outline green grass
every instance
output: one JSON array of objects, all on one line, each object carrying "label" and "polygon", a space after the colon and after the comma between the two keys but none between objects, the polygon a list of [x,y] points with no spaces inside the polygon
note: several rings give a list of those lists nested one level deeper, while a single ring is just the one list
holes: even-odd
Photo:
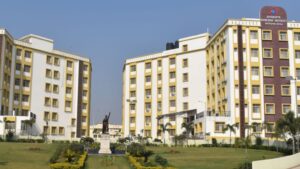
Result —
[{"label": "green grass", "polygon": [[107,157],[100,156],[94,155],[93,156],[89,156],[87,161],[85,169],[99,169],[101,165],[101,169],[131,169],[129,166],[129,164],[126,158],[122,156],[118,156],[108,157],[112,160],[106,160]]},{"label": "green grass", "polygon": [[[258,150],[248,150],[248,153],[245,153],[245,149],[225,148],[212,148],[214,147],[208,148],[186,148],[178,147],[174,148],[162,147],[148,147],[156,153],[168,159],[169,163],[173,166],[179,169],[214,169],[218,168],[227,169],[233,169],[237,167],[241,163],[247,160],[252,161],[264,159],[275,158],[283,155],[280,153],[270,151]],[[150,159],[153,160],[154,156]]]},{"label": "green grass", "polygon": [[[51,156],[54,152],[57,145],[55,144],[51,144],[29,143],[9,143],[1,142],[0,145],[0,168],[3,169],[48,169],[48,162]],[[37,149],[35,150],[30,150],[30,148]]]}]

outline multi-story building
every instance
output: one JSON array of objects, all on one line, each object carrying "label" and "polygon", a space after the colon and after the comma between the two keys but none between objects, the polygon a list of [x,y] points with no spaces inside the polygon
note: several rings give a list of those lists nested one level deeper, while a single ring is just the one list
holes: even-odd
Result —
[{"label": "multi-story building", "polygon": [[208,110],[201,113],[196,121],[197,132],[200,134],[207,134],[213,137],[224,139],[228,138],[229,132],[223,132],[224,124],[238,124],[236,137],[244,137],[252,133],[264,137],[270,137],[274,132],[275,122],[290,110],[300,113],[299,96],[296,102],[297,95],[300,95],[300,84],[298,80],[300,77],[300,22],[288,21],[284,9],[277,7],[264,7],[261,11],[261,19],[255,19],[246,18],[238,19],[229,19],[223,25],[210,39],[207,44],[206,50],[207,94],[207,102]]},{"label": "multi-story building", "polygon": [[[270,137],[274,132],[275,122],[291,109],[297,116],[300,112],[300,87],[300,32],[300,22],[292,21],[287,21],[286,11],[279,7],[268,6],[262,8],[259,19],[246,18],[238,19],[228,19],[216,33],[210,37],[208,34],[186,38],[179,40],[179,48],[141,57],[126,60],[123,73],[123,130],[125,136],[141,134],[155,138],[160,136],[158,125],[162,119],[164,124],[168,121],[174,121],[174,127],[169,128],[167,133],[173,134],[179,134],[183,131],[179,125],[182,121],[179,114],[183,111],[196,109],[196,116],[194,122],[194,132],[199,138],[212,137],[225,140],[229,138],[231,132],[222,130],[226,124],[237,124],[235,137],[243,137],[253,134],[263,137]],[[184,63],[184,59],[188,59],[188,69],[183,68]],[[184,73],[188,73],[188,83],[184,82]],[[185,84],[187,85],[188,97],[184,97]],[[176,79],[173,83],[170,78],[176,75]],[[172,63],[176,63],[176,68],[171,68]],[[195,47],[195,51],[190,51],[191,46]],[[162,115],[169,118],[158,118]],[[176,91],[173,98],[172,91]],[[158,98],[162,92],[161,99]],[[176,116],[172,116],[175,111]],[[176,59],[172,60],[173,55]],[[161,84],[158,82],[162,79]]]},{"label": "multi-story building", "polygon": [[201,111],[205,110],[206,94],[206,68],[206,52],[205,48],[209,37],[207,33],[193,36],[180,39],[174,43],[167,43],[167,50],[157,53],[138,57],[126,60],[123,71],[123,132],[124,136],[136,136],[140,135],[146,137],[159,138],[163,137],[161,125],[172,124],[168,127],[168,131],[165,137],[181,134],[184,130],[181,126],[183,122],[189,122],[193,119],[197,111]]},{"label": "multi-story building", "polygon": [[[54,44],[53,40],[31,34],[16,40],[4,29],[0,29],[0,49],[1,53],[0,66],[0,112],[3,119],[11,119],[6,123],[12,123],[10,129],[20,135],[25,132],[25,124],[24,120],[17,120],[26,117],[35,118],[35,122],[32,128],[31,134],[34,135],[46,134],[49,139],[69,139],[89,135],[90,100],[91,72],[91,63],[89,59],[76,55],[71,54],[53,49]],[[2,130],[1,135],[6,133],[5,126]]]}]

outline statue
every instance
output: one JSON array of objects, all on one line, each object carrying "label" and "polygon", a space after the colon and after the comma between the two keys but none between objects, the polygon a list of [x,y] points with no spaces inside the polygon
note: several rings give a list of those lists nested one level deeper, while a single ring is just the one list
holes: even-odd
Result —
[{"label": "statue", "polygon": [[102,134],[108,134],[109,132],[109,122],[110,114],[111,114],[109,111],[109,115],[105,115],[105,118],[103,119],[102,128]]}]

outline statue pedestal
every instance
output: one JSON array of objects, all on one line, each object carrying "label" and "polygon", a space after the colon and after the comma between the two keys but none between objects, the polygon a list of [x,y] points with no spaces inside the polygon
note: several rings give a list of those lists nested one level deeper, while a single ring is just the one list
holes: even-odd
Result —
[{"label": "statue pedestal", "polygon": [[110,145],[110,138],[109,134],[102,134],[100,140],[100,147],[99,154],[111,154]]}]

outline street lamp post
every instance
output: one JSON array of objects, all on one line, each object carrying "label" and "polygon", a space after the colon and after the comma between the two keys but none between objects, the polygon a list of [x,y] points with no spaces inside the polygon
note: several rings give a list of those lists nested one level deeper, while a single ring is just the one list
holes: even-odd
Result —
[{"label": "street lamp post", "polygon": [[297,95],[298,95],[297,92],[297,77],[289,76],[285,78],[290,81],[294,81],[295,87],[295,103],[296,107],[294,111],[295,111],[296,117],[297,119],[298,115],[298,110]]}]

